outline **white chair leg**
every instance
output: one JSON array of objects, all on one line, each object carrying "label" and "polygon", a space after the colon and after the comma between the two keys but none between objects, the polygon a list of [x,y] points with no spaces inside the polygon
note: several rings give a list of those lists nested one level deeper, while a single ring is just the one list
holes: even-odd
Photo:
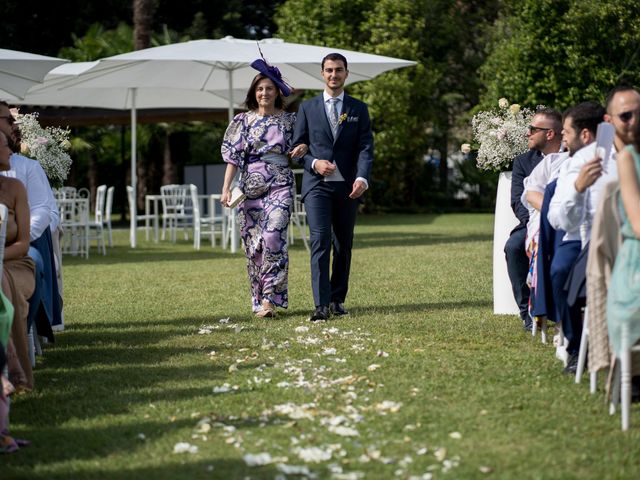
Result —
[{"label": "white chair leg", "polygon": [[538,327],[536,318],[533,318],[532,321],[532,329],[531,331],[532,337],[535,337],[537,333]]},{"label": "white chair leg", "polygon": [[591,394],[595,394],[597,389],[597,372],[590,372],[590,392]]},{"label": "white chair leg", "polygon": [[548,327],[547,320],[546,316],[542,316],[540,321],[541,323],[540,327],[541,337],[541,343],[546,344],[547,344],[547,331]]},{"label": "white chair leg", "polygon": [[36,355],[41,356],[42,354],[42,348],[40,344],[39,337],[37,334],[37,330],[33,335],[33,340],[34,344],[35,352]]},{"label": "white chair leg", "polygon": [[621,425],[623,432],[629,429],[630,418],[631,392],[631,350],[628,345],[628,330],[626,325],[623,325],[622,330],[622,336],[621,340],[622,348],[620,360],[621,380],[620,392],[621,398]]},{"label": "white chair leg", "polygon": [[611,387],[611,401],[609,407],[609,411],[610,415],[614,415],[616,412],[617,406],[620,402],[620,362],[616,359],[613,367]]},{"label": "white chair leg", "polygon": [[29,329],[28,334],[28,354],[30,362],[32,367],[35,367],[35,361],[36,363],[35,354],[35,343],[33,331],[33,326]]},{"label": "white chair leg", "polygon": [[581,337],[578,360],[575,378],[575,383],[580,383],[586,362],[587,354],[588,338],[587,315],[587,309],[585,309],[584,322]]}]

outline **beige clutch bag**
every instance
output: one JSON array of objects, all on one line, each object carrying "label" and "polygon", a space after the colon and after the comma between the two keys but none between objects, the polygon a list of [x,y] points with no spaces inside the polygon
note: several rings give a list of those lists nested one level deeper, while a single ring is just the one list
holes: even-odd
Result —
[{"label": "beige clutch bag", "polygon": [[234,208],[246,198],[246,196],[238,186],[236,186],[232,189],[231,193],[231,197],[228,203],[228,207],[230,208]]}]

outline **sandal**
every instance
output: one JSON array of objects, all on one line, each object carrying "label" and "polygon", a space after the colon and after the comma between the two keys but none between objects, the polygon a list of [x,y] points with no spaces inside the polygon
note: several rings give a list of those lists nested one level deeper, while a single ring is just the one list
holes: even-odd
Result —
[{"label": "sandal", "polygon": [[264,299],[262,302],[261,308],[256,314],[257,317],[262,318],[270,317],[271,318],[277,316],[276,307],[268,300]]}]

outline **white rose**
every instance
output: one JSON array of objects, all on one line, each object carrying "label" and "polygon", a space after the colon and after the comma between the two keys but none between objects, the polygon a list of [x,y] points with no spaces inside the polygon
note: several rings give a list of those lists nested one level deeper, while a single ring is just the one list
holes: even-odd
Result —
[{"label": "white rose", "polygon": [[461,145],[461,152],[464,154],[469,154],[471,150],[471,148],[470,144],[466,143]]},{"label": "white rose", "polygon": [[504,109],[509,107],[509,103],[507,99],[503,97],[499,99],[498,104],[500,108]]},{"label": "white rose", "polygon": [[515,114],[519,113],[521,108],[519,104],[512,104],[509,109],[510,109],[511,113],[515,115]]}]

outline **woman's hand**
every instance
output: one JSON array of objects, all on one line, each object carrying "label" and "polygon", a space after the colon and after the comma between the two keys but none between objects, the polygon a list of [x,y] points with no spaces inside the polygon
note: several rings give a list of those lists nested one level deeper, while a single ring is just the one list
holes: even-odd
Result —
[{"label": "woman's hand", "polygon": [[299,158],[304,156],[308,151],[308,146],[305,144],[299,144],[290,151],[289,153],[292,158]]},{"label": "woman's hand", "polygon": [[220,202],[224,207],[228,207],[228,204],[231,198],[231,192],[229,188],[225,188],[222,192],[220,200]]}]

